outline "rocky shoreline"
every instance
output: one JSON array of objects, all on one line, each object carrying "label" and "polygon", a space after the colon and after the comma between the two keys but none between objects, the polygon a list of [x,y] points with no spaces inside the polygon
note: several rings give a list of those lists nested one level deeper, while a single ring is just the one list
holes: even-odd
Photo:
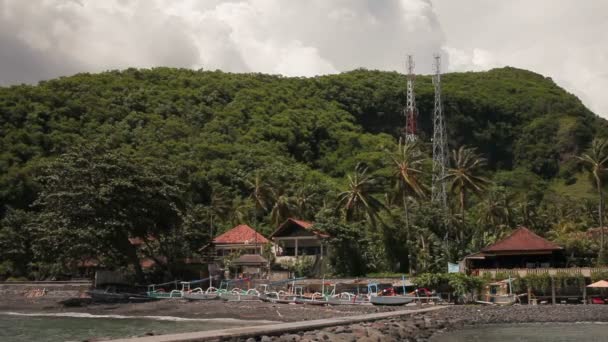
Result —
[{"label": "rocky shoreline", "polygon": [[[540,305],[536,306],[518,305],[511,306],[451,305],[441,310],[368,322],[293,333],[276,336],[258,336],[240,340],[245,342],[262,341],[266,342],[279,341],[307,342],[312,341],[355,341],[359,342],[380,341],[428,341],[434,334],[456,330],[464,327],[488,324],[536,323],[561,322],[608,322],[608,305]],[[264,320],[278,322],[293,322],[347,316],[407,309],[408,307],[345,306],[329,306],[325,307],[302,305],[274,304],[259,302],[226,303],[221,301],[189,302],[182,300],[165,300],[147,303],[103,304],[87,305],[80,307],[64,307],[57,302],[57,298],[25,298],[19,296],[0,298],[0,311],[35,312],[51,313],[62,312],[72,312],[134,316],[171,316],[187,318],[231,318],[245,320]]]},{"label": "rocky shoreline", "polygon": [[594,305],[548,305],[544,306],[510,306],[504,307],[490,306],[452,306],[442,310],[421,314],[417,314],[376,321],[295,333],[278,336],[261,336],[241,340],[247,342],[254,342],[258,341],[267,342],[277,341],[282,342],[343,341],[347,342],[398,341],[414,341],[418,342],[427,341],[437,333],[446,333],[469,326],[492,324],[540,323],[557,322],[564,323],[587,322],[608,322],[608,306]]}]

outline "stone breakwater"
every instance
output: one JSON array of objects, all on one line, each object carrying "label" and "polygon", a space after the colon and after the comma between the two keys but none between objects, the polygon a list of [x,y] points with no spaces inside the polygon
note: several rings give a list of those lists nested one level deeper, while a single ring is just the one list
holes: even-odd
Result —
[{"label": "stone breakwater", "polygon": [[254,338],[242,339],[238,341],[255,342],[260,341],[264,342],[285,341],[301,342],[326,341],[370,342],[375,341],[428,341],[436,332],[456,330],[468,326],[487,324],[498,324],[560,322],[608,322],[608,306],[594,305],[560,305],[548,306],[518,306],[498,307],[476,306],[456,306],[438,311],[380,320],[372,322],[354,324],[308,331],[304,331],[276,336],[259,336]]}]

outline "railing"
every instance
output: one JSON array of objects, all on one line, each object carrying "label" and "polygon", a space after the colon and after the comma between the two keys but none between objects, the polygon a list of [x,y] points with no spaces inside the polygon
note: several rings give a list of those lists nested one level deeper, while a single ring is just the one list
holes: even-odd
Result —
[{"label": "railing", "polygon": [[493,278],[497,274],[501,274],[524,277],[529,274],[544,274],[555,275],[560,274],[581,275],[585,277],[591,277],[592,273],[601,272],[608,272],[608,267],[574,267],[570,268],[517,268],[509,269],[505,268],[489,269],[473,269],[471,273],[478,276],[491,275]]}]

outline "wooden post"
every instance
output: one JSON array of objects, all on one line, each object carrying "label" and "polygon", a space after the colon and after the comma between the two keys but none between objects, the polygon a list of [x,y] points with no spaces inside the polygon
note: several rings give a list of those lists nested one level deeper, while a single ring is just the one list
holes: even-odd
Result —
[{"label": "wooden post", "polygon": [[587,278],[582,278],[584,279],[583,282],[583,302],[586,306],[587,302],[587,298],[586,283],[585,279]]},{"label": "wooden post", "polygon": [[555,280],[553,276],[551,276],[551,280],[552,296],[552,304],[555,305],[556,303],[556,293],[555,284]]},{"label": "wooden post", "polygon": [[528,286],[527,289],[527,295],[528,301],[528,305],[531,305],[532,303],[532,297],[531,299],[532,294],[532,290],[530,286]]},{"label": "wooden post", "polygon": [[295,256],[297,259],[298,255],[298,238],[295,238]]}]

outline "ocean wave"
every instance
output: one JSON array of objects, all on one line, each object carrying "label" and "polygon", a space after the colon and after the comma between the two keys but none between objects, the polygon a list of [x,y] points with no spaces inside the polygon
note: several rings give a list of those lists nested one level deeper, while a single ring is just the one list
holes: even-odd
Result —
[{"label": "ocean wave", "polygon": [[266,320],[248,320],[229,318],[187,318],[171,316],[154,316],[150,315],[138,316],[116,315],[98,315],[87,313],[72,312],[50,313],[35,312],[33,313],[11,312],[4,312],[0,311],[0,315],[36,317],[57,317],[80,318],[84,318],[93,319],[97,318],[116,319],[144,319],[162,321],[185,322],[213,322],[236,323],[250,324],[254,323],[259,324],[272,324],[278,322]]}]

